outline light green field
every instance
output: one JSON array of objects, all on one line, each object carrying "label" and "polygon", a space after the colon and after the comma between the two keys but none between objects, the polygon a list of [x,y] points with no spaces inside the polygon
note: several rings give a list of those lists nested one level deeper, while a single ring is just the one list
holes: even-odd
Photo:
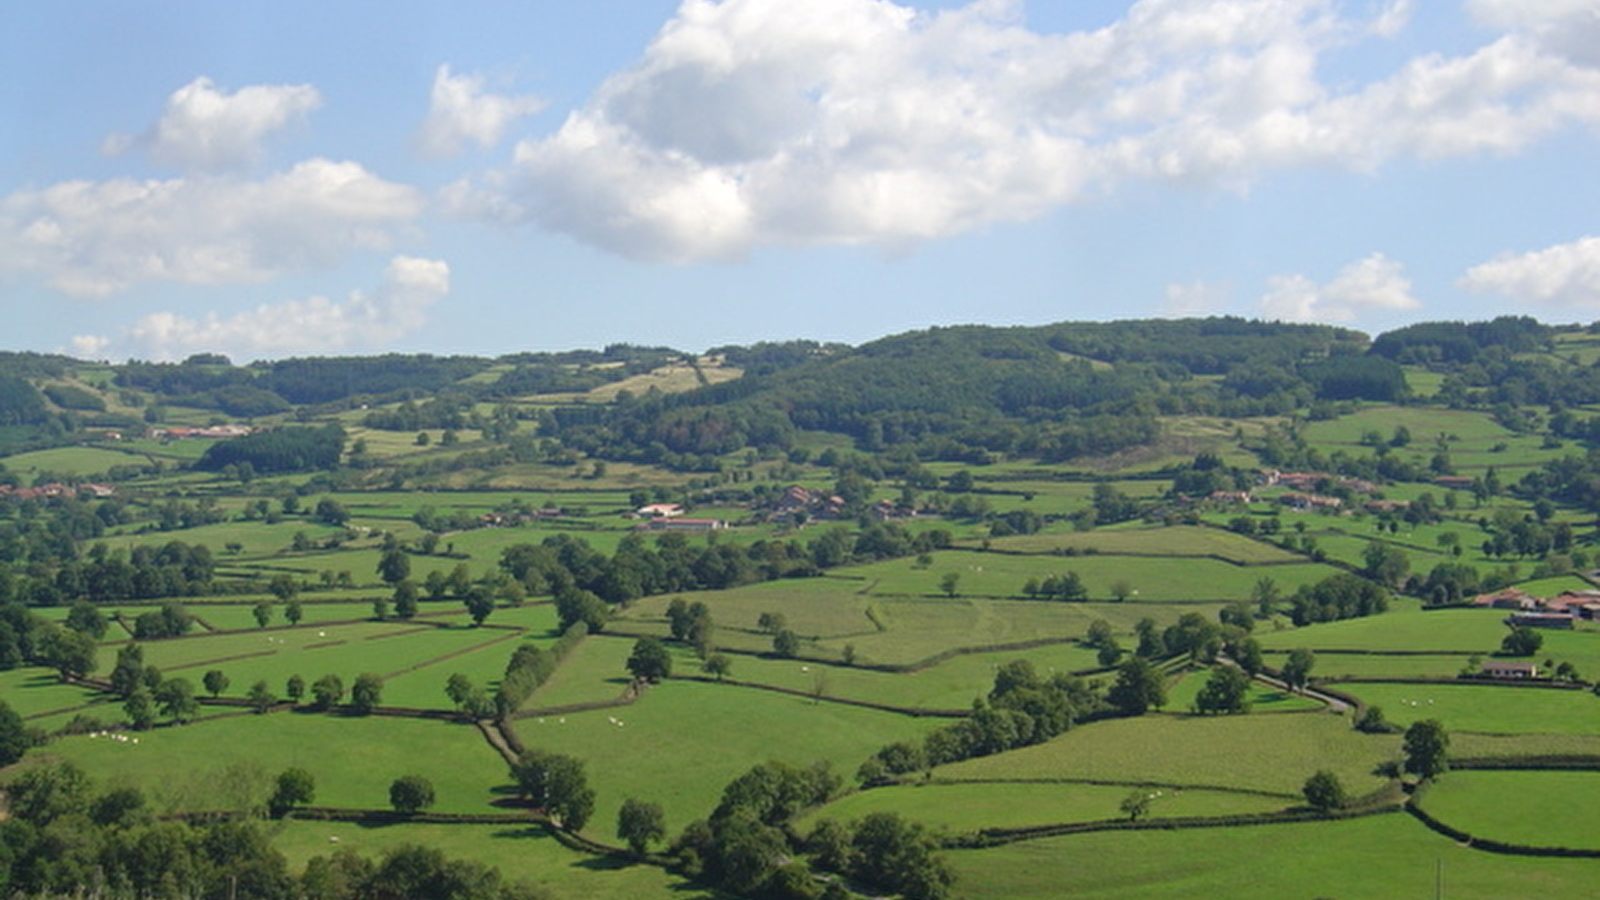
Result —
[{"label": "light green field", "polygon": [[[218,669],[232,681],[228,694],[241,697],[256,680],[264,680],[278,692],[289,675],[300,674],[308,683],[329,672],[340,676],[348,687],[359,673],[372,672],[386,676],[450,653],[469,650],[489,642],[505,640],[510,632],[462,627],[442,628],[394,622],[356,624],[251,633],[241,633],[145,643],[145,660],[169,675],[183,675],[197,684],[204,670]],[[442,696],[433,705],[444,703]]]},{"label": "light green field", "polygon": [[[36,667],[24,667],[0,672],[0,696],[12,709],[25,718],[42,715],[49,712],[80,706],[98,700],[100,695],[95,691],[62,683],[55,671]],[[120,718],[120,710],[113,710],[115,717]]]},{"label": "light green field", "polygon": [[[615,700],[623,693],[630,679],[625,665],[633,645],[633,640],[592,634],[568,653],[561,664],[545,683],[528,700],[525,707],[533,709]],[[680,652],[675,660],[674,666],[686,666],[685,657]]]},{"label": "light green field", "polygon": [[1497,650],[1506,631],[1503,610],[1452,609],[1423,612],[1413,607],[1394,609],[1381,615],[1313,625],[1301,628],[1262,633],[1258,638],[1265,650],[1286,650],[1298,647],[1387,651],[1419,651],[1444,654],[1457,653],[1489,653]]},{"label": "light green field", "polygon": [[999,538],[992,541],[993,549],[1017,553],[1044,554],[1073,548],[1079,550],[1091,549],[1103,554],[1143,554],[1176,557],[1217,557],[1242,564],[1298,562],[1304,558],[1273,545],[1260,542],[1231,532],[1193,526],[1176,526],[1160,528],[1101,529],[1085,532],[1071,531]]},{"label": "light green field", "polygon": [[[1434,817],[1474,836],[1524,845],[1600,849],[1600,804],[1573,801],[1577,798],[1593,798],[1600,789],[1600,773],[1552,771],[1452,771],[1426,788],[1419,804]],[[1513,796],[1516,802],[1505,802]]]},{"label": "light green field", "polygon": [[[1047,646],[1030,650],[961,655],[921,671],[902,673],[889,673],[813,662],[735,655],[730,678],[810,693],[816,690],[820,679],[824,696],[927,709],[966,710],[977,696],[986,695],[993,686],[994,669],[1016,659],[1027,659],[1041,676],[1097,668],[1095,652],[1075,643]],[[675,673],[699,673],[698,659],[680,658],[675,664]]]},{"label": "light green field", "polygon": [[1136,621],[1149,616],[1162,625],[1171,624],[1184,612],[1199,612],[1208,617],[1214,616],[1218,605],[1165,606],[1160,604],[1072,603],[1011,600],[886,598],[875,601],[873,609],[888,630],[825,642],[825,648],[838,649],[846,642],[855,644],[859,659],[886,664],[910,664],[954,647],[978,647],[1049,638],[1082,639],[1093,620],[1105,619],[1117,634],[1131,635]]},{"label": "light green field", "polygon": [[95,777],[140,785],[165,809],[212,809],[234,791],[262,791],[257,799],[264,799],[275,774],[291,766],[306,768],[317,780],[314,804],[358,808],[388,808],[388,784],[404,774],[422,774],[433,781],[437,794],[436,812],[485,812],[510,782],[502,759],[490,748],[476,727],[461,724],[381,717],[355,717],[306,713],[246,714],[138,733],[139,744],[83,736],[62,739],[50,745],[49,754],[72,760]]},{"label": "light green field", "polygon": [[1600,861],[1520,858],[1486,853],[1462,847],[1400,813],[1337,822],[1188,830],[1097,833],[1026,842],[982,850],[949,852],[958,880],[955,893],[970,900],[1163,900],[1174,897],[1224,897],[1254,900],[1325,897],[1354,898],[1434,897],[1437,883],[1451,900],[1501,900],[1506,897],[1538,897],[1544,900],[1588,900],[1600,875]]},{"label": "light green field", "polygon": [[[1301,712],[1321,709],[1324,705],[1314,700],[1254,681],[1250,697],[1252,713],[1287,712]],[[1169,685],[1167,710],[1174,712],[1192,711],[1197,697],[1209,677],[1209,671],[1195,671],[1183,675],[1175,684]]]},{"label": "light green field", "polygon": [[508,880],[525,881],[549,891],[556,900],[713,900],[722,895],[696,886],[655,866],[627,864],[568,850],[538,826],[401,824],[378,826],[291,820],[273,825],[273,846],[285,854],[292,870],[300,871],[311,857],[330,855],[338,849],[352,849],[374,860],[387,848],[409,843],[437,849],[452,857],[473,859],[497,867]]},{"label": "light green field", "polygon": [[[802,821],[802,829],[824,817],[850,822],[875,812],[893,812],[932,827],[955,833],[972,832],[988,828],[1021,828],[1064,823],[1125,818],[1119,807],[1130,791],[1126,786],[1071,784],[952,784],[932,783],[880,788],[857,792],[807,814]],[[1272,812],[1290,805],[1284,799],[1221,791],[1164,789],[1151,805],[1151,818],[1166,818]]]},{"label": "light green field", "polygon": [[1376,765],[1398,754],[1398,736],[1367,736],[1354,731],[1343,717],[1320,713],[1203,717],[1159,715],[1091,723],[1043,744],[936,768],[935,777],[952,781],[1097,780],[1269,791],[1288,797],[1298,796],[1305,779],[1320,768],[1335,772],[1352,793],[1359,794],[1380,788],[1383,780],[1371,773]]},{"label": "light green field", "polygon": [[141,455],[91,447],[65,447],[13,455],[3,459],[6,469],[22,476],[31,483],[33,476],[41,472],[49,472],[71,476],[83,476],[103,473],[114,466],[147,464],[148,460]]},{"label": "light green field", "polygon": [[[1373,678],[1453,678],[1470,662],[1470,655],[1366,655],[1322,653],[1316,656],[1312,676],[1316,679],[1350,677]],[[1280,670],[1288,658],[1288,653],[1266,653],[1263,658],[1269,667]]]},{"label": "light green field", "polygon": [[1586,691],[1507,687],[1488,685],[1428,685],[1376,683],[1342,684],[1341,689],[1358,697],[1367,703],[1381,706],[1390,721],[1404,726],[1421,719],[1437,719],[1450,731],[1470,731],[1503,734],[1531,733],[1582,734],[1600,734],[1600,698]]},{"label": "light green field", "polygon": [[825,759],[847,780],[863,760],[888,742],[918,738],[940,722],[724,685],[671,681],[652,688],[632,706],[561,716],[520,719],[516,730],[526,745],[574,755],[586,760],[590,784],[597,791],[597,804],[591,827],[597,837],[608,835],[623,799],[634,797],[662,804],[673,830],[711,813],[727,783],[758,762],[773,759],[803,766]]},{"label": "light green field", "polygon": [[1109,600],[1113,583],[1124,580],[1136,593],[1129,596],[1129,602],[1199,601],[1232,601],[1247,598],[1253,585],[1262,577],[1270,577],[1287,591],[1321,580],[1339,571],[1330,567],[1311,563],[1246,568],[1213,559],[1124,557],[1091,555],[1074,557],[1004,555],[951,549],[933,554],[933,565],[922,569],[914,559],[893,560],[847,570],[875,581],[872,593],[920,596],[941,596],[940,579],[945,573],[956,572],[960,577],[957,591],[963,595],[1021,598],[1025,582],[1071,571],[1079,575],[1093,600]]}]

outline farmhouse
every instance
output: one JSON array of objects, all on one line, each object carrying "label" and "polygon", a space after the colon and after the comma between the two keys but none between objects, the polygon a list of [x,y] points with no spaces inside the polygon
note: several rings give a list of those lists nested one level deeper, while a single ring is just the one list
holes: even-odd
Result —
[{"label": "farmhouse", "polygon": [[1339,510],[1344,503],[1340,498],[1328,496],[1295,492],[1291,492],[1283,495],[1279,498],[1279,502],[1297,511]]},{"label": "farmhouse", "polygon": [[1506,624],[1512,627],[1526,627],[1560,629],[1573,629],[1575,617],[1569,613],[1560,613],[1541,611],[1533,612],[1514,612],[1505,620]]},{"label": "farmhouse", "polygon": [[1519,610],[1533,610],[1539,607],[1541,601],[1524,591],[1516,588],[1507,588],[1496,592],[1480,595],[1472,599],[1472,605],[1483,608]]},{"label": "farmhouse", "polygon": [[1481,664],[1480,673],[1486,677],[1506,679],[1529,679],[1536,678],[1538,674],[1538,667],[1534,662],[1503,660],[1490,660]]},{"label": "farmhouse", "polygon": [[639,518],[671,518],[683,515],[684,509],[680,504],[668,503],[656,503],[643,506],[634,511],[634,515]]},{"label": "farmhouse", "polygon": [[710,518],[689,518],[681,517],[660,517],[652,518],[640,527],[653,531],[702,532],[716,531],[728,528],[729,524],[725,520]]}]

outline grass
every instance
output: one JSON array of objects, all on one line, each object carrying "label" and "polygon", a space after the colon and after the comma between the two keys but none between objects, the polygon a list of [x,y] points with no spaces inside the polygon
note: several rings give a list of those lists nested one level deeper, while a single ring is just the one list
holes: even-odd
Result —
[{"label": "grass", "polygon": [[1313,625],[1295,629],[1261,633],[1259,639],[1265,650],[1288,650],[1298,647],[1379,651],[1419,651],[1435,653],[1489,653],[1497,650],[1506,631],[1503,611],[1471,609],[1421,611],[1413,606],[1374,616]]},{"label": "grass", "polygon": [[1109,600],[1113,584],[1124,581],[1133,590],[1129,602],[1232,601],[1245,599],[1258,579],[1271,576],[1285,591],[1321,580],[1339,571],[1328,566],[1306,563],[1257,568],[1232,565],[1218,560],[1168,557],[1149,558],[1089,555],[1076,557],[1004,555],[977,551],[952,550],[935,553],[932,564],[924,568],[913,559],[891,560],[845,571],[875,581],[871,589],[875,595],[939,596],[941,576],[951,571],[959,574],[958,592],[962,595],[1021,598],[1026,581],[1075,571],[1081,578],[1092,600]]},{"label": "grass", "polygon": [[113,466],[146,464],[147,460],[140,454],[89,447],[63,447],[13,455],[5,458],[6,469],[24,477],[28,482],[40,472],[49,472],[61,475],[82,476],[104,473]]},{"label": "grass", "polygon": [[261,716],[250,714],[199,721],[188,726],[162,728],[140,734],[138,745],[82,736],[62,739],[52,744],[47,753],[74,761],[94,777],[140,785],[166,810],[227,808],[236,795],[260,800],[270,791],[270,780],[285,768],[296,766],[309,770],[316,780],[315,804],[356,808],[388,808],[388,785],[399,776],[417,773],[433,780],[438,796],[436,812],[488,812],[510,782],[503,762],[474,727],[452,723],[377,717],[356,717],[303,713],[280,713]]},{"label": "grass", "polygon": [[889,742],[917,738],[940,722],[722,685],[672,681],[652,688],[633,706],[563,716],[518,720],[518,733],[528,746],[576,755],[586,761],[590,782],[598,796],[591,827],[597,837],[608,836],[623,799],[634,797],[662,804],[672,831],[712,812],[726,784],[756,763],[772,758],[800,766],[826,760],[846,779],[872,753]]},{"label": "grass", "polygon": [[1227,897],[1242,900],[1279,900],[1286,897],[1434,897],[1437,879],[1452,900],[1500,900],[1505,897],[1538,897],[1544,900],[1585,900],[1593,895],[1600,864],[1593,860],[1531,859],[1490,854],[1458,846],[1401,813],[1345,821],[1176,831],[1109,832],[1032,841],[981,850],[948,853],[958,878],[956,893],[970,900],[1042,900],[1070,896],[1076,900],[1164,900],[1171,897]]},{"label": "grass", "polygon": [[994,549],[1016,553],[1039,554],[1053,553],[1069,549],[1084,550],[1091,549],[1102,554],[1135,554],[1174,557],[1215,557],[1245,565],[1303,561],[1302,557],[1277,547],[1226,531],[1194,526],[1116,530],[1101,529],[1085,532],[1044,533],[1000,538],[991,541]]},{"label": "grass", "polygon": [[1600,734],[1600,698],[1586,691],[1457,684],[1428,685],[1379,683],[1343,684],[1342,689],[1368,703],[1381,706],[1390,721],[1403,726],[1421,719],[1438,719],[1450,732],[1465,731],[1508,734],[1548,732],[1558,734]]},{"label": "grass", "polygon": [[[1600,773],[1548,771],[1455,771],[1427,786],[1419,804],[1434,817],[1474,836],[1532,846],[1553,846],[1600,849],[1600,805],[1586,802],[1574,802],[1574,798],[1593,797],[1600,788]],[[1506,803],[1511,796],[1516,802]]]},{"label": "grass", "polygon": [[[1280,712],[1301,712],[1322,709],[1322,704],[1314,700],[1257,682],[1252,682],[1252,690],[1250,695],[1251,711],[1255,713]],[[1198,671],[1185,674],[1176,684],[1169,686],[1166,709],[1176,712],[1185,712],[1193,709],[1197,697],[1209,678],[1209,672]]]},{"label": "grass", "polygon": [[[36,667],[25,667],[0,672],[0,696],[12,709],[25,718],[42,715],[49,712],[71,708],[98,700],[101,695],[97,692],[61,682],[55,671]],[[120,719],[120,709],[116,709],[116,716]]]},{"label": "grass", "polygon": [[[875,812],[893,812],[932,827],[958,833],[990,828],[1019,828],[1073,822],[1124,818],[1118,807],[1130,792],[1127,786],[1072,784],[954,784],[932,783],[874,789],[854,793],[808,814],[802,822],[802,827],[825,817],[850,822]],[[1285,801],[1260,795],[1201,790],[1164,790],[1152,805],[1150,815],[1159,818],[1269,812],[1286,807]]]},{"label": "grass", "polygon": [[1378,788],[1383,781],[1371,771],[1381,762],[1398,754],[1399,737],[1359,735],[1344,718],[1320,712],[1291,715],[1203,717],[1157,715],[1093,723],[1073,730],[1047,743],[937,768],[934,777],[956,781],[1097,780],[1267,791],[1297,797],[1306,777],[1320,769],[1332,770],[1354,794]]},{"label": "grass", "polygon": [[[1450,678],[1455,676],[1470,662],[1470,655],[1363,655],[1323,653],[1315,657],[1313,676],[1319,679],[1333,679],[1348,677],[1400,679],[1405,678]],[[1262,656],[1269,667],[1281,669],[1288,659],[1288,653],[1267,653]]]},{"label": "grass", "polygon": [[523,881],[545,889],[561,900],[581,897],[590,900],[713,900],[723,895],[701,888],[655,866],[630,864],[570,851],[537,826],[400,824],[379,826],[290,820],[273,825],[273,846],[287,857],[292,870],[299,871],[314,856],[326,856],[339,849],[352,849],[371,859],[385,850],[402,844],[418,844],[439,850],[453,858],[470,858],[498,867],[508,880]]}]

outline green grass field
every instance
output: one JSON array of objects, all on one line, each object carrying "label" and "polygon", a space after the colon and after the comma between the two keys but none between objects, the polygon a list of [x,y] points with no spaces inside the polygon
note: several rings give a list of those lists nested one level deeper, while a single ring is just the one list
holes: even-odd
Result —
[{"label": "green grass field", "polygon": [[1131,554],[1176,557],[1215,557],[1245,565],[1304,561],[1302,557],[1288,552],[1279,547],[1226,531],[1190,526],[1126,529],[1101,529],[1085,532],[1070,531],[998,538],[991,542],[994,549],[1013,553],[1044,554],[1074,549],[1079,551],[1090,550],[1105,554]]},{"label": "green grass field", "polygon": [[1342,689],[1369,703],[1381,706],[1390,721],[1403,725],[1422,719],[1438,719],[1448,730],[1509,734],[1545,732],[1559,734],[1600,734],[1600,698],[1586,691],[1457,684],[1431,685],[1379,683],[1343,684]]},{"label": "green grass field", "polygon": [[367,826],[345,823],[290,821],[274,826],[273,846],[285,854],[293,871],[300,871],[312,857],[329,855],[339,849],[352,849],[372,859],[391,847],[409,843],[435,848],[452,857],[470,858],[498,867],[508,880],[527,882],[550,892],[556,900],[717,900],[724,895],[687,882],[655,866],[634,865],[570,851],[538,827],[511,825],[446,825],[410,824]]},{"label": "green grass field", "polygon": [[[1594,797],[1600,789],[1600,773],[1549,771],[1454,771],[1428,786],[1418,802],[1426,811],[1447,824],[1478,837],[1531,846],[1553,846],[1600,850],[1600,805],[1573,801],[1577,798]],[[1508,797],[1516,798],[1515,803],[1506,803]]]},{"label": "green grass field", "polygon": [[306,768],[316,778],[315,804],[356,808],[388,808],[388,784],[401,775],[420,774],[432,780],[437,792],[437,812],[490,812],[510,783],[505,765],[476,729],[468,725],[407,719],[284,712],[266,715],[245,714],[198,721],[187,726],[161,728],[138,734],[139,744],[84,736],[60,739],[50,746],[48,753],[76,762],[87,771],[141,786],[163,809],[214,809],[242,792],[247,799],[264,800],[277,773],[291,766]]},{"label": "green grass field", "polygon": [[[1322,709],[1321,703],[1302,696],[1268,686],[1255,681],[1250,695],[1251,713],[1285,712],[1301,712]],[[1167,694],[1168,702],[1165,709],[1175,712],[1193,711],[1196,698],[1205,685],[1210,673],[1204,671],[1185,673],[1175,684],[1169,685]]]},{"label": "green grass field", "polygon": [[586,760],[590,781],[599,796],[592,827],[597,837],[606,835],[624,798],[635,797],[662,804],[673,830],[711,813],[725,784],[758,762],[774,759],[802,766],[825,759],[846,779],[872,753],[889,742],[916,738],[940,722],[724,685],[672,681],[652,688],[632,706],[560,716],[520,719],[516,728],[526,745],[576,755]]},{"label": "green grass field", "polygon": [[[1055,824],[1125,818],[1119,807],[1130,791],[1126,786],[1074,784],[962,784],[932,783],[881,788],[857,792],[807,814],[801,824],[808,825],[826,817],[848,822],[876,812],[892,812],[951,833],[972,832],[987,828],[1021,828]],[[1269,812],[1285,808],[1289,801],[1253,794],[1220,791],[1165,789],[1151,805],[1150,817],[1167,818]]]},{"label": "green grass field", "polygon": [[1286,650],[1296,648],[1389,651],[1419,651],[1444,654],[1479,653],[1486,655],[1497,650],[1506,631],[1503,611],[1468,609],[1424,611],[1406,604],[1381,615],[1261,633],[1258,638],[1265,650]]},{"label": "green grass field", "polygon": [[956,893],[970,900],[1053,900],[1064,896],[1085,900],[1162,900],[1173,897],[1226,897],[1244,900],[1327,897],[1350,898],[1434,897],[1437,884],[1451,900],[1499,900],[1506,897],[1538,897],[1547,900],[1588,900],[1600,875],[1600,861],[1535,859],[1495,855],[1461,847],[1399,813],[1339,822],[1188,830],[1088,834],[1033,841],[982,850],[952,851],[949,856],[958,877]]},{"label": "green grass field", "polygon": [[1269,791],[1288,797],[1297,797],[1306,777],[1320,769],[1334,771],[1352,793],[1364,793],[1382,786],[1382,779],[1372,773],[1376,765],[1398,754],[1399,737],[1367,736],[1353,731],[1345,718],[1323,713],[1205,717],[1161,715],[1099,722],[1080,727],[1043,744],[936,768],[935,778],[957,781],[1096,780]]}]

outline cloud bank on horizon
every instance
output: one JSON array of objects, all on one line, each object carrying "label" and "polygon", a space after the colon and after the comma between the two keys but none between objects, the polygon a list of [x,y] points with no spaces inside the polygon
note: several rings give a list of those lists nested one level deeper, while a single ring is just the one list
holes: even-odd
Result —
[{"label": "cloud bank on horizon", "polygon": [[[614,256],[617,266],[740,266],[763,253],[866,247],[891,265],[919,247],[1075,209],[1095,210],[1125,195],[1215,193],[1247,198],[1276,173],[1333,172],[1368,178],[1394,165],[1513,159],[1546,142],[1600,137],[1600,0],[1464,0],[1481,42],[1452,51],[1413,35],[1411,0],[1139,0],[1104,27],[1050,32],[1029,27],[1021,0],[985,0],[933,11],[881,0],[685,0],[631,64],[611,73],[545,134],[518,134],[550,101],[448,59],[435,60],[431,88],[410,122],[375,140],[411,144],[418,167],[411,178],[379,175],[368,162],[314,154],[285,160],[286,149],[319,137],[319,119],[361,102],[310,83],[221,85],[204,71],[171,93],[154,122],[137,134],[108,133],[100,147],[107,161],[141,173],[0,187],[0,281],[103,305],[161,284],[225,289],[384,263],[377,290],[338,303],[319,293],[224,311],[142,310],[121,332],[74,336],[74,352],[175,357],[202,350],[251,355],[381,349],[428,326],[430,306],[455,300],[437,232],[464,227],[509,230],[530,242],[563,236]],[[1375,246],[1321,283],[1309,274],[1279,272],[1264,279],[1249,310],[1272,319],[1351,323],[1370,313],[1414,313],[1425,308],[1404,261]],[[1451,276],[1460,290],[1565,312],[1600,312],[1600,236],[1575,233],[1543,246],[1512,246]],[[1154,312],[1194,316],[1227,308],[1233,288],[1175,275]],[[1349,63],[1363,52],[1382,62]]]}]

